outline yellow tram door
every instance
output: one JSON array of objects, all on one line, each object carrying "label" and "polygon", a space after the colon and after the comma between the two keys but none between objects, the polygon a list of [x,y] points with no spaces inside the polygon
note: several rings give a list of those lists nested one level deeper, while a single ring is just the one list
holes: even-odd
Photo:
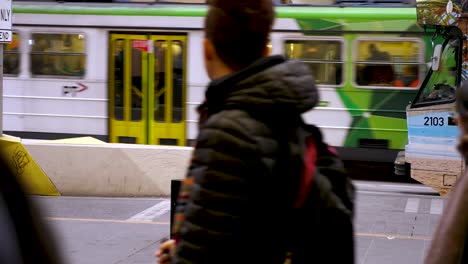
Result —
[{"label": "yellow tram door", "polygon": [[154,110],[149,112],[149,143],[153,144],[186,145],[186,136],[185,129],[186,125],[185,110],[186,72],[185,66],[186,64],[186,36],[165,36],[153,35],[151,38],[154,49],[152,54],[148,57],[149,65],[149,95],[149,107]]},{"label": "yellow tram door", "polygon": [[[110,38],[109,91],[109,128],[110,142],[119,143],[156,144],[185,145],[185,125],[184,106],[183,102],[185,95],[185,37],[140,35],[111,34]],[[184,49],[167,48],[167,44],[171,47],[173,38],[179,40],[173,43]],[[180,67],[177,60],[182,58]],[[174,111],[181,111],[175,115]]]}]

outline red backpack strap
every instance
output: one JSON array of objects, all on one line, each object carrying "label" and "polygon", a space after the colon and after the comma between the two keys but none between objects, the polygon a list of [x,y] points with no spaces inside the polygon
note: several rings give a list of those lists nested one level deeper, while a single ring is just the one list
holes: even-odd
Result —
[{"label": "red backpack strap", "polygon": [[294,203],[294,208],[300,208],[304,203],[307,197],[315,174],[317,157],[317,149],[316,144],[312,136],[310,135],[305,138],[305,146],[303,158],[303,166],[301,172],[301,176],[296,199]]}]

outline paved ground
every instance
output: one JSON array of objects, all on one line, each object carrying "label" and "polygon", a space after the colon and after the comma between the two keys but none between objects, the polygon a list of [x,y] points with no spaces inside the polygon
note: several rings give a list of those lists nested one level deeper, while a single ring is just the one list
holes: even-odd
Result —
[{"label": "paved ground", "polygon": [[[68,263],[73,264],[143,264],[156,263],[153,254],[161,239],[169,235],[170,204],[168,198],[95,198],[73,197],[33,197],[42,208],[44,216],[53,229]],[[416,186],[360,183],[357,199],[356,232],[356,243],[357,263],[364,264],[414,264],[423,263],[423,258],[446,201],[444,198],[433,195],[425,189]],[[401,193],[401,191],[421,192],[425,195],[416,195]]]},{"label": "paved ground", "polygon": [[358,196],[357,217],[356,221],[357,249],[358,263],[367,264],[385,264],[404,263],[413,264],[422,263],[432,236],[440,217],[446,199],[438,197],[432,196],[388,195],[365,194],[361,192]]}]

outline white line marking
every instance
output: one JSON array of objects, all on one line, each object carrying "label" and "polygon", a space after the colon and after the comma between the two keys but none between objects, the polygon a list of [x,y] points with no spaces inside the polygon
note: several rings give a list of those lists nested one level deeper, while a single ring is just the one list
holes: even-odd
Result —
[{"label": "white line marking", "polygon": [[416,184],[385,184],[373,182],[363,181],[353,181],[359,192],[365,190],[369,191],[373,191],[392,192],[416,192],[418,193],[439,194],[429,187]]},{"label": "white line marking", "polygon": [[417,213],[418,211],[420,200],[419,198],[408,198],[405,209],[405,213]]},{"label": "white line marking", "polygon": [[430,214],[438,214],[438,215],[442,214],[443,210],[443,200],[441,199],[431,199],[430,212]]},{"label": "white line marking", "polygon": [[138,224],[159,225],[168,225],[171,223],[167,222],[162,222],[142,221],[134,221],[122,220],[102,219],[97,219],[77,218],[65,218],[49,217],[44,218],[48,220],[62,221],[66,221],[87,222],[108,223],[112,223],[133,224]]},{"label": "white line marking", "polygon": [[162,215],[170,211],[170,200],[164,200],[149,208],[127,219],[127,221],[152,221],[157,217]]}]

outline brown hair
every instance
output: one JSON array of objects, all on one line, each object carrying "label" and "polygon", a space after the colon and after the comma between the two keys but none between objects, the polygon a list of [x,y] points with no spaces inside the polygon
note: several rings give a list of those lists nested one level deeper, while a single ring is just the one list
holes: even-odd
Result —
[{"label": "brown hair", "polygon": [[263,56],[264,51],[268,41],[268,36],[271,30],[274,19],[274,13],[272,0],[211,0],[209,3],[209,10],[205,20],[205,36],[212,42],[217,53],[221,60],[234,70],[239,70],[249,65]]}]

